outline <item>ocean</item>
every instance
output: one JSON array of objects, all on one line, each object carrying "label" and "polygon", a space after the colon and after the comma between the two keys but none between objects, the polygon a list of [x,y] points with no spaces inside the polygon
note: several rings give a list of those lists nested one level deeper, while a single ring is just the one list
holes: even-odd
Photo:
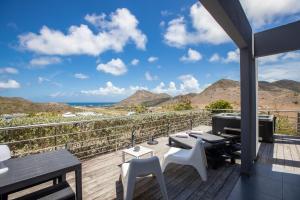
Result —
[{"label": "ocean", "polygon": [[73,107],[77,106],[90,107],[109,107],[115,105],[113,104],[117,104],[114,102],[69,102],[65,103],[71,106],[75,106]]}]

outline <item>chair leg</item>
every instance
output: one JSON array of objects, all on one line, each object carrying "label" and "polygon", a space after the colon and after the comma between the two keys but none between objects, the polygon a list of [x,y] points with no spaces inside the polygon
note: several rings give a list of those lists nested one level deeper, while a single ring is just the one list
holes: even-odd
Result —
[{"label": "chair leg", "polygon": [[170,162],[168,158],[167,156],[167,158],[163,160],[162,165],[161,169],[162,167],[162,172],[164,173],[166,168],[169,163],[170,165]]},{"label": "chair leg", "polygon": [[200,176],[203,181],[206,181],[207,179],[207,170],[204,163],[200,162],[195,164],[192,166],[196,169]]},{"label": "chair leg", "polygon": [[161,171],[156,171],[158,172],[155,172],[156,179],[160,186],[160,191],[161,189],[162,196],[164,200],[168,200],[168,196],[166,187],[164,177]]},{"label": "chair leg", "polygon": [[132,177],[128,177],[128,179],[127,183],[125,183],[127,185],[124,185],[124,183],[123,182],[124,193],[124,200],[132,200],[134,196],[135,185],[135,181],[136,177],[130,176]]}]

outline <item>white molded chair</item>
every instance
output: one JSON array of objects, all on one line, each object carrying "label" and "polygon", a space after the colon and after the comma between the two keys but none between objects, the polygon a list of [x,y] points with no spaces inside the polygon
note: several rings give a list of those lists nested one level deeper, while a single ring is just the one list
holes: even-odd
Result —
[{"label": "white molded chair", "polygon": [[193,148],[189,150],[172,147],[169,150],[164,156],[162,167],[163,172],[164,172],[168,164],[172,163],[184,165],[189,165],[194,167],[197,171],[201,177],[203,181],[207,181],[207,171],[206,169],[207,165],[207,161],[204,148],[204,143],[202,139],[198,138],[196,144]]},{"label": "white molded chair", "polygon": [[124,194],[124,200],[132,200],[134,196],[135,183],[135,179],[138,177],[143,177],[151,174],[155,176],[160,186],[162,197],[166,200],[168,200],[168,197],[164,179],[161,169],[158,157],[154,156],[153,157],[145,159],[133,159],[128,163],[123,163],[121,169],[121,173],[123,186]]},{"label": "white molded chair", "polygon": [[6,145],[0,145],[0,174],[2,174],[8,171],[8,169],[3,163],[3,161],[7,160],[11,158],[11,153],[9,147]]}]

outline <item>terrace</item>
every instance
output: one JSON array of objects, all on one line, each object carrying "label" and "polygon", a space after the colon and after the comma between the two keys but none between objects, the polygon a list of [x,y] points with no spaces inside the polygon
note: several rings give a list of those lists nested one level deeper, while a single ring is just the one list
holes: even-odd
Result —
[{"label": "terrace", "polygon": [[[300,196],[297,186],[300,181],[299,171],[300,153],[299,145],[300,140],[297,136],[275,135],[275,143],[258,143],[257,80],[257,71],[256,58],[300,49],[300,40],[299,35],[300,21],[254,34],[239,1],[201,0],[202,4],[211,14],[240,49],[241,80],[241,157],[235,164],[226,163],[217,169],[208,168],[208,178],[206,182],[202,181],[194,169],[187,166],[170,165],[164,175],[169,199],[294,199]],[[206,111],[199,111],[195,112],[176,113],[157,115],[140,116],[136,118],[106,119],[100,120],[38,125],[13,127],[1,129],[1,143],[8,144],[12,150],[15,157],[65,148],[82,160],[82,181],[83,199],[117,199],[122,198],[122,186],[119,180],[121,159],[121,150],[129,146],[132,133],[137,134],[137,143],[147,146],[144,142],[153,136],[159,141],[158,145],[151,146],[157,156],[161,158],[168,149],[167,138],[170,134],[191,129],[192,128],[211,124],[211,113]],[[152,177],[147,177],[137,181],[135,193],[136,199],[161,199],[158,187]],[[81,172],[76,164],[76,176],[68,174],[67,179],[76,193],[80,193]],[[9,196],[13,198],[24,193],[17,193]],[[51,183],[47,182],[37,186],[38,188]],[[64,177],[60,174],[57,178],[63,181]],[[296,121],[296,129],[298,133],[299,122]],[[30,189],[23,191],[29,193],[34,190]],[[45,165],[40,171],[44,170],[49,166]],[[81,194],[76,198],[81,200]],[[54,174],[48,173],[49,176]]]},{"label": "terrace", "polygon": [[[112,118],[92,121],[92,120],[28,126],[17,126],[1,129],[1,135],[4,140],[10,140],[9,144],[15,156],[20,156],[52,150],[66,148],[82,160],[82,183],[83,199],[123,199],[123,188],[120,179],[120,167],[122,163],[122,149],[131,145],[131,135],[135,130],[136,140],[140,145],[153,149],[156,155],[162,160],[163,155],[169,150],[168,136],[178,132],[193,129],[205,131],[211,129],[212,112],[204,110],[194,111],[143,115],[121,118]],[[300,169],[300,138],[295,132],[299,127],[298,123],[297,112],[276,111],[277,119],[288,118],[291,123],[284,126],[277,123],[276,131],[289,133],[294,135],[275,135],[275,143],[260,143],[257,160],[248,187],[242,180],[240,174],[241,160],[237,159],[236,164],[231,164],[229,160],[215,170],[209,165],[208,172],[208,180],[204,182],[193,167],[171,164],[164,175],[169,199],[241,199],[241,195],[255,194],[259,197],[265,198],[269,196],[280,199],[287,199],[286,195],[298,194],[297,190],[290,192],[295,188],[291,183],[299,181]],[[135,199],[162,199],[156,180],[150,176],[138,180],[136,184]],[[11,195],[8,199],[12,199],[51,185],[52,181]],[[250,185],[255,183],[255,177],[259,177],[258,184],[271,183],[277,187],[276,194],[270,187]],[[67,180],[76,192],[74,173],[68,173]],[[150,136],[154,136],[158,140],[158,145],[149,145],[145,142]],[[240,193],[242,187],[246,192]]]}]

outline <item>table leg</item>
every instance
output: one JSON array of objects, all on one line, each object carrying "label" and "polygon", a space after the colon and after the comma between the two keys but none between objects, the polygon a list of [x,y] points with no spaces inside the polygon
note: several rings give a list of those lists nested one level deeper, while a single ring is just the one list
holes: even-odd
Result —
[{"label": "table leg", "polygon": [[125,163],[125,154],[126,153],[122,152],[122,162]]},{"label": "table leg", "polygon": [[0,200],[8,200],[8,195],[6,194],[1,194],[0,196]]},{"label": "table leg", "polygon": [[76,200],[82,200],[82,170],[81,163],[80,165],[75,171],[76,187]]},{"label": "table leg", "polygon": [[59,177],[58,178],[58,183],[65,182],[66,180],[66,174],[64,174]]}]

